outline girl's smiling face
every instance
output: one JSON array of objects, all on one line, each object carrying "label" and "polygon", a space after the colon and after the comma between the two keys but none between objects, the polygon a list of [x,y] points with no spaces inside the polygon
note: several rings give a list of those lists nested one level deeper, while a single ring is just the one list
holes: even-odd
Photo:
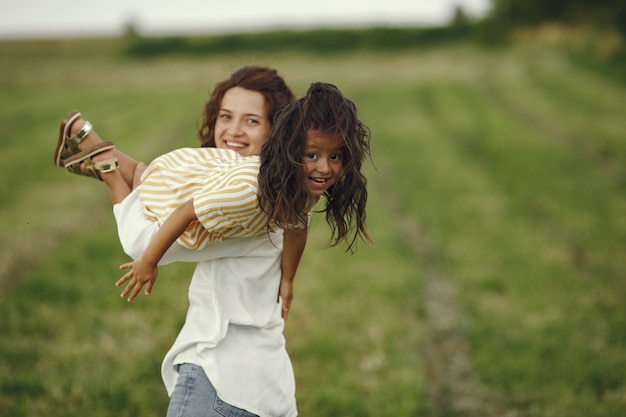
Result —
[{"label": "girl's smiling face", "polygon": [[271,125],[269,120],[264,97],[261,93],[237,87],[233,87],[224,94],[215,125],[215,147],[234,150],[243,156],[259,155],[262,146],[267,140]]},{"label": "girl's smiling face", "polygon": [[342,149],[344,144],[341,138],[331,133],[327,133],[312,129],[310,129],[307,134],[303,157],[304,188],[308,195],[316,197],[320,197],[333,185],[341,178],[343,167],[343,153]]}]

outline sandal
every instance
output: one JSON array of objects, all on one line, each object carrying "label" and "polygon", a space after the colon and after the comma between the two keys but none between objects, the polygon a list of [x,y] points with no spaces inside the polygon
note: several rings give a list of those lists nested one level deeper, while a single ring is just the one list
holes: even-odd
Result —
[{"label": "sandal", "polygon": [[[76,110],[72,110],[66,115],[61,124],[57,143],[54,154],[54,162],[56,166],[61,167],[65,166],[68,159],[82,153],[78,147],[78,146],[83,139],[93,130],[93,127],[89,121],[85,121],[84,126],[75,135],[70,137],[70,129],[73,123],[81,118],[81,113]],[[92,150],[100,149],[103,145],[97,145],[92,148]]]},{"label": "sandal", "polygon": [[[90,177],[103,181],[100,173],[108,173],[116,170],[120,167],[116,156],[112,158],[100,161],[93,161],[90,156],[87,156],[82,159],[67,163],[65,167],[68,171],[74,174]],[[84,164],[83,168],[80,164]]]}]

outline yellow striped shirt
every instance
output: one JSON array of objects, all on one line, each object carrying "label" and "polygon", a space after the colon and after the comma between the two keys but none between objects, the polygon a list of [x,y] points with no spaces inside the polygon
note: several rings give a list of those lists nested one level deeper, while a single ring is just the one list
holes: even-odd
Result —
[{"label": "yellow striped shirt", "polygon": [[154,160],[145,171],[138,193],[145,207],[144,212],[147,217],[161,225],[174,209],[186,201],[193,199],[194,207],[197,218],[178,239],[179,244],[191,249],[200,249],[212,242],[228,238],[259,235],[266,232],[267,217],[258,205],[258,176],[260,161],[258,156],[243,157],[231,150],[212,148],[182,148],[163,155]]}]

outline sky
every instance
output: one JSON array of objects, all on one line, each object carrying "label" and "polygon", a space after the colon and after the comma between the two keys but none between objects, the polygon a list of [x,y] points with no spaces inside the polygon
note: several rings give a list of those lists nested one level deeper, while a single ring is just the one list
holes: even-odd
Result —
[{"label": "sky", "polygon": [[219,1],[205,0],[0,0],[0,38],[61,38],[87,36],[115,36],[121,34],[130,23],[143,35],[232,33],[283,28],[287,29],[298,28],[349,26],[386,26],[399,25],[410,26],[421,25],[425,26],[442,25],[449,21],[456,6],[461,6],[469,17],[482,17],[489,9],[491,0],[223,0]]}]

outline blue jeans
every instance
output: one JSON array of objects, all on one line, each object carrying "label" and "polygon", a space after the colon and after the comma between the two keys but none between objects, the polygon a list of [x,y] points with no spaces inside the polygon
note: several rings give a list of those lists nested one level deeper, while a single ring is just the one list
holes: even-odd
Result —
[{"label": "blue jeans", "polygon": [[186,363],[179,365],[178,370],[179,374],[175,388],[171,396],[169,405],[166,417],[259,417],[254,414],[228,404],[222,401],[217,395],[215,389],[200,366]]}]

